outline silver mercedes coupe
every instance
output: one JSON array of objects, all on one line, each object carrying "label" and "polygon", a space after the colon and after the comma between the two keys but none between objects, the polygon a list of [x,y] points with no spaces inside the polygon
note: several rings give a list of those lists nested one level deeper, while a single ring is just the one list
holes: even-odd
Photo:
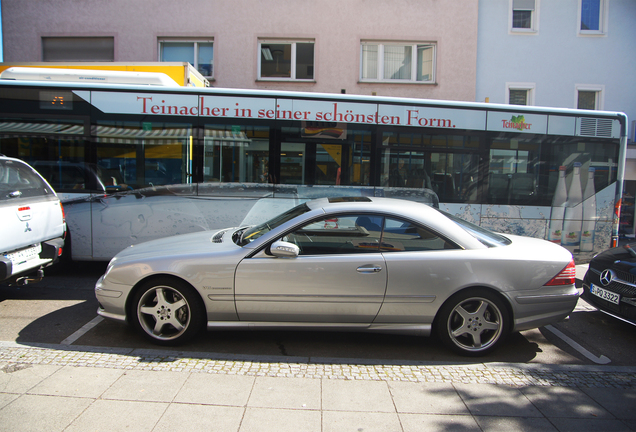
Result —
[{"label": "silver mercedes coupe", "polygon": [[145,336],[159,345],[178,345],[190,339],[205,326],[211,330],[238,329],[305,329],[407,333],[427,336],[436,331],[447,347],[462,355],[472,356],[483,355],[498,347],[509,333],[543,326],[567,317],[576,305],[578,294],[575,284],[575,267],[570,251],[544,240],[494,233],[423,204],[387,198],[348,197],[318,199],[304,203],[260,225],[194,233],[157,240],[129,247],[114,257],[95,287],[100,316],[129,323]]}]

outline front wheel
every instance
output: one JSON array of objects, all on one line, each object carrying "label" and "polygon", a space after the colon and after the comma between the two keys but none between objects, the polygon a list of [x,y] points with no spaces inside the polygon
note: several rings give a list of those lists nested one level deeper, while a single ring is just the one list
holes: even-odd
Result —
[{"label": "front wheel", "polygon": [[131,322],[138,331],[155,343],[168,346],[181,344],[194,337],[203,325],[204,309],[195,291],[188,285],[181,281],[172,280],[167,282],[160,282],[156,281],[144,284],[136,293],[131,304]]},{"label": "front wheel", "polygon": [[446,346],[460,355],[469,356],[482,356],[492,351],[504,341],[510,320],[508,311],[503,302],[494,294],[484,289],[471,289],[452,296],[440,309],[437,325],[438,334]]}]

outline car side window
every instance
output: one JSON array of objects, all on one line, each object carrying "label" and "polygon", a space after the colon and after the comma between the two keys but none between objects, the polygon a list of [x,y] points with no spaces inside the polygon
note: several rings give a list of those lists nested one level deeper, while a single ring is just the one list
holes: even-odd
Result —
[{"label": "car side window", "polygon": [[457,248],[453,244],[449,242],[427,229],[409,222],[391,218],[386,218],[385,223],[380,250],[384,252],[417,251],[425,251],[451,249]]},{"label": "car side window", "polygon": [[377,253],[379,249],[383,221],[383,217],[364,215],[346,215],[342,216],[330,216],[308,224],[286,236],[286,240],[296,244],[300,249],[300,255],[350,254]]}]

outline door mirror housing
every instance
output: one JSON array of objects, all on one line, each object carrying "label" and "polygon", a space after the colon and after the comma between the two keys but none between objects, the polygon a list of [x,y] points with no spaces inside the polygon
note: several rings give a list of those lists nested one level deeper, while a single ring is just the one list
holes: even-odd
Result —
[{"label": "door mirror housing", "polygon": [[298,256],[300,252],[300,250],[298,246],[292,243],[281,240],[278,240],[271,245],[270,250],[272,254],[277,257],[284,258],[294,258]]}]

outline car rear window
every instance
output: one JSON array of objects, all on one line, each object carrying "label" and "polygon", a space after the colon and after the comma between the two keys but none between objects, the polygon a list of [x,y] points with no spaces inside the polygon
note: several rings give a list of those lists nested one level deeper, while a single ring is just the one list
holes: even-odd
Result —
[{"label": "car rear window", "polygon": [[24,198],[48,195],[53,193],[46,184],[36,173],[32,168],[25,164],[18,161],[0,159],[0,201],[10,200],[18,198]]},{"label": "car rear window", "polygon": [[511,240],[499,234],[494,233],[486,229],[466,221],[458,217],[442,211],[439,211],[454,222],[470,234],[476,238],[483,244],[489,247],[505,246],[510,244]]}]

